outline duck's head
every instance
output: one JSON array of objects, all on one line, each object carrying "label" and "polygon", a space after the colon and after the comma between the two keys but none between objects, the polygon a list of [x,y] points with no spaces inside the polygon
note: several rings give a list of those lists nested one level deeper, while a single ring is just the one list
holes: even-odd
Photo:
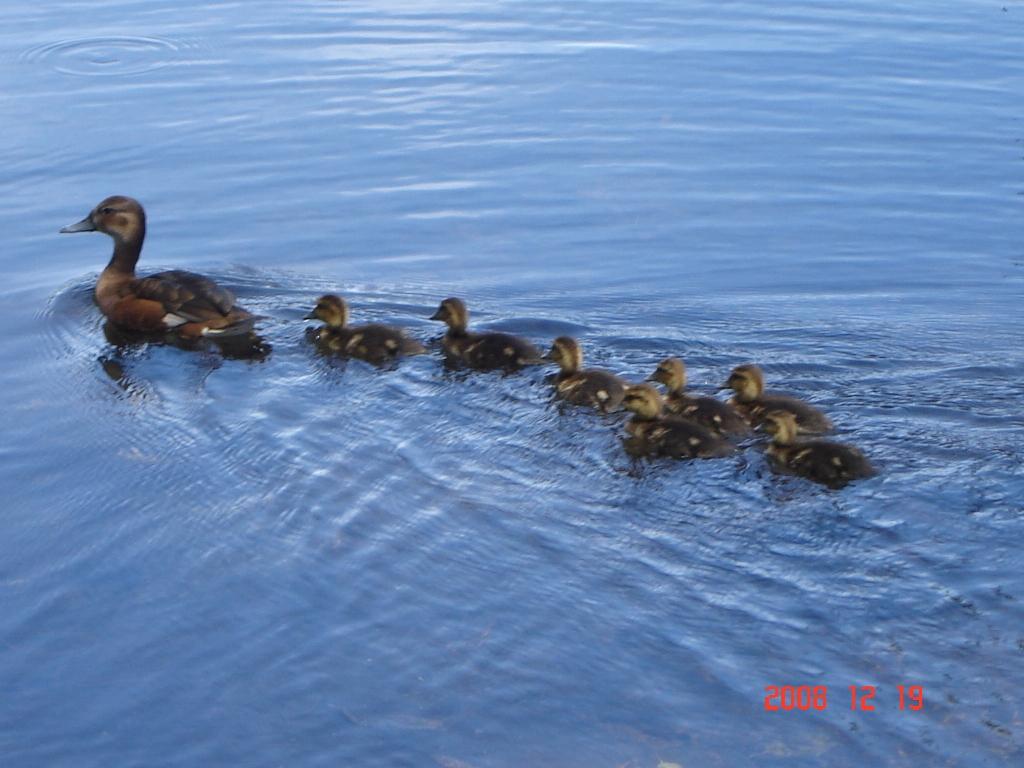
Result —
[{"label": "duck's head", "polygon": [[793,413],[782,410],[773,410],[765,414],[761,429],[772,436],[775,443],[781,445],[790,445],[795,441],[798,430],[796,417]]},{"label": "duck's head", "polygon": [[748,402],[756,399],[762,395],[764,390],[764,380],[762,370],[755,364],[744,364],[734,368],[723,388],[735,390],[737,400],[741,402]]},{"label": "duck's head", "polygon": [[648,379],[665,385],[669,393],[681,392],[685,388],[687,379],[685,365],[681,359],[670,357],[662,361]]},{"label": "duck's head", "polygon": [[581,369],[583,362],[583,356],[581,348],[577,341],[566,335],[555,339],[549,352],[545,355],[543,359],[557,363],[565,373],[571,373]]},{"label": "duck's head", "polygon": [[663,403],[661,396],[655,388],[648,384],[639,384],[628,387],[625,391],[622,404],[624,408],[634,413],[641,419],[655,419],[661,414]]},{"label": "duck's head", "polygon": [[339,296],[332,294],[327,294],[319,298],[315,306],[305,319],[318,319],[325,323],[329,328],[343,328],[347,325],[349,314],[346,302]]},{"label": "duck's head", "polygon": [[108,235],[118,242],[140,242],[145,233],[145,212],[140,203],[132,198],[124,196],[111,196],[102,201],[82,220],[74,224],[63,227],[60,233],[72,233],[98,231]]},{"label": "duck's head", "polygon": [[452,331],[465,331],[468,326],[468,311],[464,302],[460,299],[454,297],[450,297],[442,301],[436,312],[429,319],[445,322]]}]

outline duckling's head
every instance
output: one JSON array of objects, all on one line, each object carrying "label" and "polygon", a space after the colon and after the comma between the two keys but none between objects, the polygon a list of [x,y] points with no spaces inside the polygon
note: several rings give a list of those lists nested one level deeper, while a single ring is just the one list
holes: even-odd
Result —
[{"label": "duckling's head", "polygon": [[798,430],[795,414],[782,410],[773,410],[765,414],[761,429],[773,436],[773,441],[779,445],[790,445],[795,441]]},{"label": "duckling's head", "polygon": [[747,402],[757,399],[764,393],[764,380],[762,371],[756,364],[744,364],[734,368],[724,388],[733,389],[739,402]]},{"label": "duckling's head", "polygon": [[543,359],[557,363],[565,373],[572,373],[580,369],[583,363],[583,356],[581,348],[577,341],[570,337],[563,336],[555,339],[549,352],[545,355]]},{"label": "duckling's head", "polygon": [[647,380],[659,382],[665,385],[669,393],[680,393],[685,388],[687,379],[685,365],[681,359],[670,357],[662,361]]},{"label": "duckling's head", "polygon": [[661,396],[655,388],[648,384],[640,384],[627,387],[622,403],[624,408],[635,413],[640,419],[656,419],[661,413],[663,404]]},{"label": "duckling's head", "polygon": [[442,301],[438,309],[430,319],[445,322],[452,331],[465,331],[468,325],[468,311],[464,302],[460,299],[454,297],[450,297]]},{"label": "duckling's head", "polygon": [[319,298],[313,310],[307,315],[305,319],[318,319],[324,322],[329,328],[343,328],[347,325],[349,314],[347,305],[342,297],[332,294],[327,294]]},{"label": "duckling's head", "polygon": [[112,196],[103,200],[83,219],[77,223],[61,228],[60,233],[72,233],[98,231],[108,235],[118,242],[141,242],[145,232],[145,211],[135,199],[124,196]]}]

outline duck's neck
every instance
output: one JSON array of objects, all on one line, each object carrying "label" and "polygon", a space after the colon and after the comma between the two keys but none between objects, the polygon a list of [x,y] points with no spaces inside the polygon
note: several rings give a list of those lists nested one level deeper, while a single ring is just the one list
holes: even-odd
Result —
[{"label": "duck's neck", "polygon": [[560,364],[560,377],[566,378],[575,374],[579,371],[579,367],[573,360],[567,360],[563,358],[562,362]]},{"label": "duck's neck", "polygon": [[756,388],[746,388],[736,391],[735,398],[737,402],[745,404],[753,403],[758,399],[759,395]]},{"label": "duck's neck", "polygon": [[772,444],[779,448],[784,448],[792,446],[796,441],[796,436],[794,432],[787,429],[782,429],[773,436]]},{"label": "duck's neck", "polygon": [[122,238],[115,238],[115,247],[111,258],[104,272],[130,276],[134,276],[136,264],[140,256],[145,234],[145,226],[143,223],[130,237]]}]

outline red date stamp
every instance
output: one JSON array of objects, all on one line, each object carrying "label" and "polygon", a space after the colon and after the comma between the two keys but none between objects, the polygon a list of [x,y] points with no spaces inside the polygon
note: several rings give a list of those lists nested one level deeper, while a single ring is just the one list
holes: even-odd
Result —
[{"label": "red date stamp", "polygon": [[[817,686],[769,685],[765,687],[764,711],[807,711],[812,710],[823,711],[829,708],[828,686]],[[876,711],[875,700],[878,689],[873,685],[849,685],[849,706],[850,710],[867,712]],[[924,691],[921,685],[897,685],[898,695],[898,709],[905,710],[920,711],[924,709]]]}]

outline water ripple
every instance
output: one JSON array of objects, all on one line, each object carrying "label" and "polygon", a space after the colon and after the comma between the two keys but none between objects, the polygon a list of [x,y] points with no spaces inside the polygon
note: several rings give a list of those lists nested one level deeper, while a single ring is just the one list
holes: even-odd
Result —
[{"label": "water ripple", "polygon": [[33,65],[44,65],[61,74],[89,77],[110,77],[136,75],[154,71],[175,64],[187,61],[199,47],[198,43],[153,36],[130,36],[123,35],[84,38],[54,42],[31,47],[21,54],[20,59]]}]

